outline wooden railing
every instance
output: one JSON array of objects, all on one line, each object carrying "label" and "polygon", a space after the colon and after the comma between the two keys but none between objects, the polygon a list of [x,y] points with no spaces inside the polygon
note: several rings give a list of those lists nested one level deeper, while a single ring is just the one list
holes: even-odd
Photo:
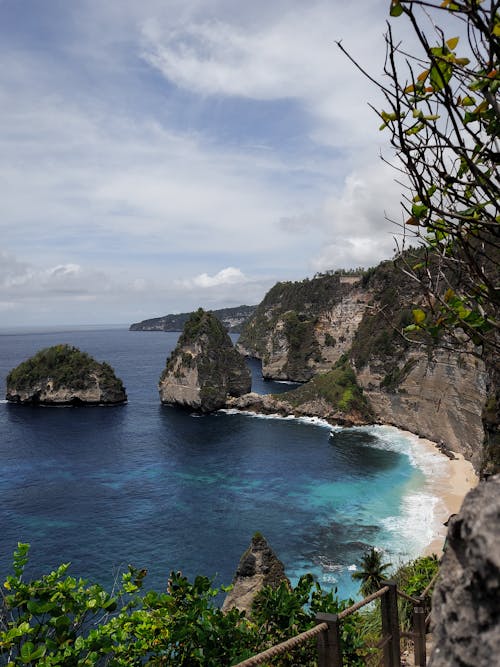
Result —
[{"label": "wooden railing", "polygon": [[[317,625],[313,628],[241,662],[233,667],[257,667],[316,638],[318,657],[318,667],[342,667],[343,663],[341,640],[341,621],[376,599],[380,599],[380,608],[382,624],[382,635],[379,642],[373,647],[382,651],[383,655],[380,664],[386,667],[401,667],[401,651],[400,646],[401,638],[413,639],[414,646],[414,667],[426,667],[426,631],[430,618],[430,614],[426,617],[425,599],[435,581],[435,576],[420,597],[416,598],[399,591],[394,581],[387,581],[385,586],[375,593],[337,614],[318,613],[316,617]],[[408,600],[413,606],[413,630],[409,632],[402,632],[399,625],[398,596]]]}]

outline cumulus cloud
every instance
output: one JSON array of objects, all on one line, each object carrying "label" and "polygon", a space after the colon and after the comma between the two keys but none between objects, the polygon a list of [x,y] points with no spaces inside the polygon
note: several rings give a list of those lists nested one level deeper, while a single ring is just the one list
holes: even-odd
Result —
[{"label": "cumulus cloud", "polygon": [[233,285],[239,283],[246,282],[247,279],[240,269],[232,267],[228,267],[223,269],[211,276],[206,273],[203,273],[191,279],[180,281],[175,281],[180,285],[189,288],[200,288],[204,289],[224,285]]}]

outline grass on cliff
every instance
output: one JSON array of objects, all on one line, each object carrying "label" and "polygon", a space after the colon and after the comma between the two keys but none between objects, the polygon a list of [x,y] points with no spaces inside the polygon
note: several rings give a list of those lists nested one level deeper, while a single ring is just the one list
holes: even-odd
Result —
[{"label": "grass on cliff", "polygon": [[[371,409],[363,394],[362,390],[357,383],[355,375],[349,363],[347,356],[343,355],[337,362],[332,370],[327,373],[317,375],[311,380],[295,390],[287,392],[285,400],[295,407],[305,403],[323,399],[335,409],[342,412],[358,412],[361,418],[369,419],[373,418]],[[277,398],[284,399],[282,395]]]},{"label": "grass on cliff", "polygon": [[123,389],[121,381],[116,377],[112,368],[106,363],[100,364],[89,355],[75,347],[64,344],[60,344],[39,351],[35,355],[11,370],[7,377],[7,386],[21,390],[26,389],[40,383],[46,383],[49,379],[53,384],[54,389],[69,386],[76,389],[84,389],[89,385],[92,375],[98,375],[101,385],[106,385],[110,388]]}]

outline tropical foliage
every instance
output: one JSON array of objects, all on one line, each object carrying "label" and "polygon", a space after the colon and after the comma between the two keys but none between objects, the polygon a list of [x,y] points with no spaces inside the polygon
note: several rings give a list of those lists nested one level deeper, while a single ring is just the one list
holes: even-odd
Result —
[{"label": "tropical foliage", "polygon": [[112,368],[105,362],[99,363],[86,353],[73,346],[60,344],[39,351],[32,357],[20,364],[7,375],[7,386],[19,389],[25,389],[37,384],[51,382],[54,389],[66,386],[81,390],[94,381],[94,376],[99,376],[101,387],[123,391],[123,386],[120,380],[116,377]]},{"label": "tropical foliage", "polygon": [[362,558],[359,566],[359,570],[353,573],[352,577],[354,580],[361,581],[360,592],[365,596],[370,595],[378,590],[384,585],[383,583],[386,578],[385,572],[392,564],[382,562],[382,552],[374,547],[371,547]]},{"label": "tropical foliage", "polygon": [[[402,227],[402,246],[418,242],[426,249],[426,256],[408,257],[405,270],[420,286],[424,301],[413,313],[413,322],[406,331],[425,330],[436,338],[445,330],[462,347],[464,333],[475,344],[498,352],[500,331],[498,269],[500,259],[499,152],[500,107],[497,100],[500,83],[500,16],[498,0],[391,0],[390,15],[398,19],[386,34],[387,55],[385,69],[386,80],[378,81],[364,72],[383,94],[387,105],[386,110],[376,110],[382,123],[379,129],[388,131],[396,154],[395,168],[406,176],[408,185],[402,201],[406,219]],[[410,53],[405,41],[394,36],[399,20],[406,20],[417,44]]]}]

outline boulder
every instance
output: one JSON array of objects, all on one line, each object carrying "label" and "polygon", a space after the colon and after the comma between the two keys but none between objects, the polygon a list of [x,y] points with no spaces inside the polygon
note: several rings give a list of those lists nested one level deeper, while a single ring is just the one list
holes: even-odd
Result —
[{"label": "boulder", "polygon": [[159,383],[160,398],[162,403],[181,406],[207,413],[224,407],[228,396],[239,396],[250,391],[251,385],[251,375],[244,358],[234,347],[230,338],[221,322],[211,313],[200,309],[190,316],[185,325],[176,347],[168,359]]},{"label": "boulder", "polygon": [[283,582],[290,583],[286,576],[283,563],[278,558],[264,537],[258,532],[253,537],[250,545],[241,558],[233,582],[233,589],[227,594],[222,607],[223,612],[235,608],[245,613],[248,618],[251,614],[252,604],[257,593],[265,586],[276,588]]},{"label": "boulder", "polygon": [[434,649],[429,663],[430,667],[480,667],[500,664],[500,474],[481,483],[466,496],[460,512],[450,520],[446,545],[438,582],[433,595],[433,617]]}]

